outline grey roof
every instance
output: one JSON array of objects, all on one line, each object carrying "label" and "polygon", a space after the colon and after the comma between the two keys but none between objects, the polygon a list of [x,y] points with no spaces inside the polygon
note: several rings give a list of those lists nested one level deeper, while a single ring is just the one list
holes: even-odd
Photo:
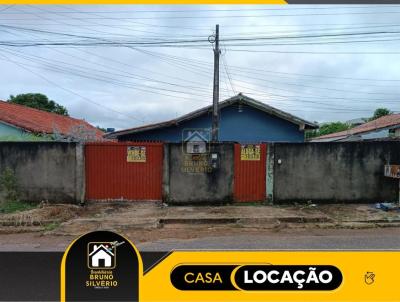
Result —
[{"label": "grey roof", "polygon": [[[280,110],[266,104],[244,95],[240,93],[239,94],[223,101],[218,104],[220,109],[231,105],[237,103],[248,105],[252,107],[278,117],[298,125],[306,129],[314,129],[319,128],[317,124],[310,122]],[[185,121],[191,120],[208,112],[212,112],[212,104],[194,111],[172,120],[167,121],[133,128],[122,130],[106,134],[104,137],[112,139],[117,138],[120,136],[152,130],[171,126],[175,126]]]}]

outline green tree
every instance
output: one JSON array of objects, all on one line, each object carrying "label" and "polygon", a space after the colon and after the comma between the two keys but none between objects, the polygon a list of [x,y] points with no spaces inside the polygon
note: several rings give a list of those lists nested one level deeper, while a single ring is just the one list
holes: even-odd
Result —
[{"label": "green tree", "polygon": [[379,108],[374,111],[374,115],[370,118],[370,121],[377,119],[383,116],[389,115],[393,113],[392,111],[386,108]]},{"label": "green tree", "polygon": [[336,122],[324,123],[320,125],[319,129],[308,131],[306,133],[306,139],[311,139],[311,138],[329,134],[347,130],[353,128],[349,124],[341,122],[337,121],[339,122]]},{"label": "green tree", "polygon": [[319,130],[319,134],[320,136],[338,132],[347,130],[351,128],[351,127],[349,124],[341,122],[333,122],[329,123],[325,123],[320,126]]},{"label": "green tree", "polygon": [[18,104],[50,112],[66,116],[68,116],[68,112],[66,108],[52,100],[49,100],[47,96],[39,93],[27,93],[25,94],[19,94],[16,96],[10,95],[10,97],[7,101],[11,103]]},{"label": "green tree", "polygon": [[96,126],[96,128],[104,132],[105,134],[107,131],[107,129],[100,126]]}]

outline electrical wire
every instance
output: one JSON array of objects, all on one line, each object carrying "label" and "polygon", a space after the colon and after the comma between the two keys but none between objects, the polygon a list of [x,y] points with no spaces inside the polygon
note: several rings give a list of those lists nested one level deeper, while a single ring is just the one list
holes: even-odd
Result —
[{"label": "electrical wire", "polygon": [[9,62],[11,62],[23,69],[39,77],[50,84],[55,86],[62,90],[79,97],[80,98],[85,101],[96,105],[97,106],[107,110],[110,111],[120,114],[138,121],[144,123],[144,121],[135,117],[119,111],[94,101],[71,90],[60,85],[54,81],[50,80],[46,77],[41,74],[34,71],[30,69],[22,64],[11,59],[5,55],[4,54],[0,54],[0,56],[4,58]]}]

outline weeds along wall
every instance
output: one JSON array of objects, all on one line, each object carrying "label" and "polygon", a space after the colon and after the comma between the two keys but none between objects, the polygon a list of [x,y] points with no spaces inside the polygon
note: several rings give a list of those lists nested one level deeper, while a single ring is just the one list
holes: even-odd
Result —
[{"label": "weeds along wall", "polygon": [[[51,202],[74,203],[80,202],[84,197],[84,168],[83,147],[75,143],[51,142],[0,142],[0,174],[4,172],[7,168],[13,172],[15,176],[18,198],[24,201],[46,201]],[[0,196],[4,196],[4,192],[0,192]]]}]

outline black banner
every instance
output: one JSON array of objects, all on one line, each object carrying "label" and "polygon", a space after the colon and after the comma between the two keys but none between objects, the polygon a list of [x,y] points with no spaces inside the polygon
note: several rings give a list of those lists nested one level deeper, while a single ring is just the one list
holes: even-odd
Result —
[{"label": "black banner", "polygon": [[65,254],[62,266],[61,277],[61,284],[65,286],[65,297],[63,295],[63,288],[61,288],[61,299],[67,301],[139,301],[139,278],[141,263],[140,256],[132,244],[125,238],[118,234],[107,231],[97,231],[85,235],[74,241]]}]

